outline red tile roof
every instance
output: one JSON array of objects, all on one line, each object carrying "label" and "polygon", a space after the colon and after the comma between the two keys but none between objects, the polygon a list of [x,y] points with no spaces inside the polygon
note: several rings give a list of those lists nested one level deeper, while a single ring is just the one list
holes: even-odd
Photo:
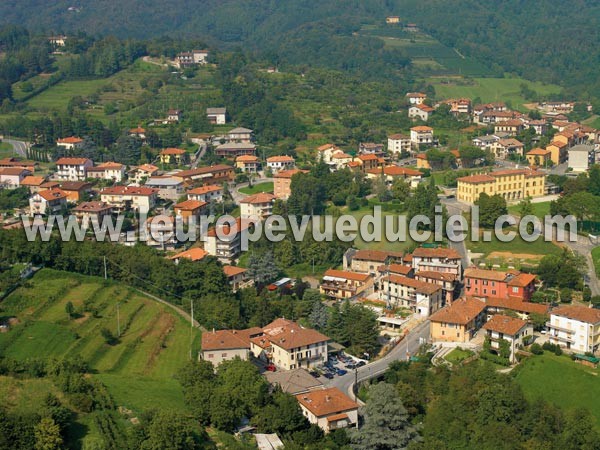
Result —
[{"label": "red tile roof", "polygon": [[436,312],[430,316],[430,321],[440,323],[449,323],[463,325],[468,324],[485,310],[486,304],[481,300],[466,298],[462,298],[455,301],[449,305]]},{"label": "red tile roof", "polygon": [[83,165],[87,163],[91,163],[92,161],[87,158],[67,157],[62,157],[56,161],[56,165]]},{"label": "red tile roof", "polygon": [[307,328],[303,328],[295,322],[280,318],[262,328],[270,343],[284,349],[289,350],[318,343],[327,342],[330,338],[315,330]]},{"label": "red tile roof", "polygon": [[247,272],[247,269],[240,267],[228,265],[224,265],[223,267],[223,271],[228,278]]},{"label": "red tile roof", "polygon": [[55,200],[64,198],[65,199],[68,197],[66,193],[60,189],[56,188],[52,188],[54,189],[43,190],[38,193],[41,197],[47,201]]},{"label": "red tile roof", "polygon": [[194,247],[182,252],[175,255],[169,257],[171,260],[183,258],[189,259],[192,261],[199,261],[208,255],[208,252],[198,247]]},{"label": "red tile roof", "polygon": [[188,194],[196,195],[200,195],[205,194],[210,192],[214,192],[222,190],[222,186],[213,185],[209,185],[211,186],[203,186],[192,189],[188,191]]},{"label": "red tile roof", "polygon": [[209,331],[202,333],[201,347],[203,351],[237,349],[241,349],[250,348],[249,342],[239,335],[236,330],[219,330],[217,331]]},{"label": "red tile roof", "polygon": [[269,163],[284,162],[293,162],[296,160],[292,157],[287,155],[282,155],[278,156],[274,156],[270,157],[265,160]]},{"label": "red tile roof", "polygon": [[83,139],[76,137],[72,136],[74,137],[68,137],[60,139],[57,140],[57,144],[58,143],[75,144],[83,142]]},{"label": "red tile roof", "polygon": [[417,247],[412,253],[413,257],[438,258],[461,259],[460,255],[456,250],[449,248],[435,248]]},{"label": "red tile roof", "polygon": [[556,309],[551,312],[552,315],[555,315],[568,318],[582,322],[590,324],[595,324],[600,323],[600,310],[583,306],[571,305],[563,306]]},{"label": "red tile roof", "polygon": [[174,209],[187,210],[195,210],[203,207],[209,203],[195,200],[187,200],[174,205]]},{"label": "red tile roof", "polygon": [[174,148],[165,148],[159,153],[162,155],[181,155],[186,153],[186,151],[182,149]]},{"label": "red tile roof", "polygon": [[503,315],[496,314],[485,324],[483,325],[483,329],[511,336],[515,336],[522,329],[527,326],[527,322],[523,320]]},{"label": "red tile roof", "polygon": [[277,198],[272,194],[264,192],[248,196],[244,198],[239,201],[240,204],[244,203],[245,204],[261,204],[273,202]]},{"label": "red tile roof", "polygon": [[324,273],[324,277],[331,277],[349,280],[355,281],[366,282],[370,278],[369,274],[360,273],[349,271],[337,270],[333,269],[329,269]]},{"label": "red tile roof", "polygon": [[343,412],[358,409],[358,404],[351,399],[336,387],[319,390],[296,395],[297,401],[304,407],[317,417],[321,417],[334,415],[338,415]]},{"label": "red tile roof", "polygon": [[107,187],[101,191],[101,195],[123,195],[146,196],[150,196],[158,192],[158,190],[151,188],[144,187],[124,186],[115,186],[111,187]]}]

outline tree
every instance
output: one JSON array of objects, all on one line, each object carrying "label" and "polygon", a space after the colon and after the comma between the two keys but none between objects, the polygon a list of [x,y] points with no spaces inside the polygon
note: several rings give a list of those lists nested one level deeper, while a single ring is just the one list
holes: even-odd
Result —
[{"label": "tree", "polygon": [[470,146],[464,146],[459,149],[459,153],[461,160],[462,166],[466,168],[474,167],[477,160],[485,158],[486,152],[482,149],[478,147],[469,145]]},{"label": "tree", "polygon": [[257,284],[263,284],[273,281],[279,274],[279,269],[275,263],[274,256],[272,251],[268,251],[260,255],[251,254],[248,263],[248,272]]},{"label": "tree", "polygon": [[74,307],[72,302],[70,301],[68,301],[65,306],[65,311],[70,319],[71,318],[72,318],[74,314]]},{"label": "tree", "polygon": [[308,319],[312,327],[313,327],[319,330],[324,330],[327,326],[328,322],[329,312],[326,306],[319,300],[313,303],[313,306]]},{"label": "tree", "polygon": [[410,423],[408,414],[397,391],[392,385],[383,382],[375,385],[370,388],[368,400],[364,412],[365,421],[363,427],[359,430],[354,430],[350,433],[351,447],[357,450],[367,450],[376,449],[380,450],[405,449],[410,443],[419,440],[417,428]]},{"label": "tree", "polygon": [[42,418],[39,424],[35,426],[35,450],[57,450],[61,448],[63,444],[63,440],[60,433],[60,427],[56,424],[52,418],[45,417],[47,418]]},{"label": "tree", "polygon": [[494,226],[497,219],[502,215],[506,215],[508,212],[506,201],[503,197],[497,194],[492,196],[490,196],[484,192],[479,197],[475,204],[479,206],[479,218],[480,226],[490,228]]},{"label": "tree", "polygon": [[400,201],[404,202],[410,196],[411,189],[410,185],[404,179],[398,178],[393,182],[391,190],[393,198]]},{"label": "tree", "polygon": [[[524,199],[519,203],[518,207],[520,218],[522,219],[527,216],[534,215],[533,208],[530,197]],[[532,234],[534,230],[534,224],[530,222],[527,225],[527,233]]]},{"label": "tree", "polygon": [[193,450],[203,448],[208,439],[203,433],[202,435],[192,420],[179,413],[165,410],[162,410],[155,414],[150,423],[147,430],[147,439],[142,442],[141,448],[145,450]]},{"label": "tree", "polygon": [[262,408],[254,418],[253,422],[262,433],[276,433],[288,436],[294,432],[308,427],[309,423],[303,415],[297,400],[292,395],[281,392],[275,392],[272,399],[271,403]]}]

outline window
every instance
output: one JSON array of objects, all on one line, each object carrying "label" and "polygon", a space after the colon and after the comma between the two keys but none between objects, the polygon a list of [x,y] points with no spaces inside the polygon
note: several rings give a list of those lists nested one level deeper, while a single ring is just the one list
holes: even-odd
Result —
[{"label": "window", "polygon": [[208,357],[209,359],[213,359],[214,357],[214,353],[213,355],[212,353],[208,355]]},{"label": "window", "polygon": [[227,357],[227,353],[222,353],[221,356],[222,358],[226,358]]}]

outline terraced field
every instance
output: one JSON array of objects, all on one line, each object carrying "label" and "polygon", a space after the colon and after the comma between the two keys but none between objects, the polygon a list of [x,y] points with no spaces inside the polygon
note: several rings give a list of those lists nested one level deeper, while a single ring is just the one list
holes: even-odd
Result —
[{"label": "terraced field", "polygon": [[[172,376],[188,360],[191,338],[195,354],[199,347],[200,332],[196,329],[191,337],[188,323],[170,308],[144,296],[129,287],[101,279],[47,269],[43,269],[26,285],[16,290],[0,304],[0,317],[16,317],[20,322],[7,333],[0,334],[0,355],[21,359],[36,357],[61,357],[79,355],[86,360],[97,377],[107,385],[118,404],[134,410],[142,410],[160,405],[175,408],[183,408],[183,399],[179,385]],[[116,345],[107,344],[101,334],[103,327],[117,335],[117,304],[119,309],[121,335]],[[71,319],[64,310],[69,301],[73,304],[76,313]]]}]

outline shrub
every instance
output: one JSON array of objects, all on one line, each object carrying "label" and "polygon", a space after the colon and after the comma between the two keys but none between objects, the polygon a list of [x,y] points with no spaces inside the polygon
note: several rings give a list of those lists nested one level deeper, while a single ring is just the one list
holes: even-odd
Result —
[{"label": "shrub", "polygon": [[535,355],[539,355],[543,354],[544,350],[543,349],[539,344],[535,343],[531,345],[530,351]]}]

